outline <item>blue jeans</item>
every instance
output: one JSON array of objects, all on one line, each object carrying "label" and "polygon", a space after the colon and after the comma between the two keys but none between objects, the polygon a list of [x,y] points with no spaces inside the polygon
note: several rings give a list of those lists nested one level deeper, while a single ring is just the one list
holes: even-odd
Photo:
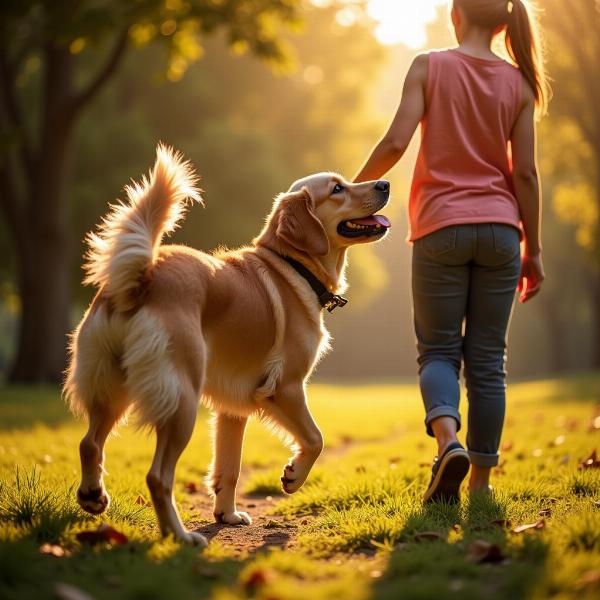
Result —
[{"label": "blue jeans", "polygon": [[459,401],[460,397],[459,376],[462,360],[469,402],[467,445],[472,464],[490,468],[498,464],[498,453],[505,412],[505,382],[506,336],[520,272],[520,237],[517,229],[509,225],[488,223],[449,226],[415,241],[413,248],[412,281],[415,331],[417,339],[420,386],[426,412],[425,424],[429,435],[433,435],[430,424],[436,417],[447,416],[455,418],[460,429]]}]

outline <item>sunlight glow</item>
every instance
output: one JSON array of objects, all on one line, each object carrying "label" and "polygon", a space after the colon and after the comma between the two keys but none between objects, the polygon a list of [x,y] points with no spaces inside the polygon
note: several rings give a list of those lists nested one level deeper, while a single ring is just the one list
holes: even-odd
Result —
[{"label": "sunlight glow", "polygon": [[435,20],[437,7],[449,4],[448,0],[369,0],[367,8],[367,14],[378,23],[375,32],[377,39],[383,44],[390,45],[402,43],[411,48],[417,49],[423,47],[427,43],[426,30],[426,25]]}]

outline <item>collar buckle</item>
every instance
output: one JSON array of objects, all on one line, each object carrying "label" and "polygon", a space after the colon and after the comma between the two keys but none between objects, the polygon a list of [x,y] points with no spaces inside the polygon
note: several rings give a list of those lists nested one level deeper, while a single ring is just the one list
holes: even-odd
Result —
[{"label": "collar buckle", "polygon": [[348,300],[340,295],[332,295],[328,301],[323,304],[323,307],[327,309],[330,313],[334,311],[337,307],[343,308],[348,302]]}]

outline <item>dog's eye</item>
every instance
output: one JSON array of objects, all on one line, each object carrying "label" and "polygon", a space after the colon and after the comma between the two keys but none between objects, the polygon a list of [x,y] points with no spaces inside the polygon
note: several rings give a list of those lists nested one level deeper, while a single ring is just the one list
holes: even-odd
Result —
[{"label": "dog's eye", "polygon": [[334,187],[332,191],[332,194],[337,194],[343,192],[345,188],[340,184],[338,182]]}]

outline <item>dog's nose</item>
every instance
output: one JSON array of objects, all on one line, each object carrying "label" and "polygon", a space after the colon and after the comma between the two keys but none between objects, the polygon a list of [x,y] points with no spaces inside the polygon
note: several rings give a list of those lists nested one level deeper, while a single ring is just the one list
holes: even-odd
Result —
[{"label": "dog's nose", "polygon": [[376,182],[374,187],[377,191],[384,192],[389,192],[390,188],[390,184],[388,181],[384,180],[380,180]]}]

